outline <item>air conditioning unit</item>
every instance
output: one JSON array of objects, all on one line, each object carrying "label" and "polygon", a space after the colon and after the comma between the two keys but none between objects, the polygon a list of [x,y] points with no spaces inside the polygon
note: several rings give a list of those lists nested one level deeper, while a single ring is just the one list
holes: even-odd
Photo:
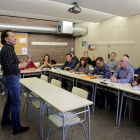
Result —
[{"label": "air conditioning unit", "polygon": [[64,21],[59,21],[57,24],[57,34],[63,34],[61,33],[66,34],[73,34],[73,23],[72,22]]}]

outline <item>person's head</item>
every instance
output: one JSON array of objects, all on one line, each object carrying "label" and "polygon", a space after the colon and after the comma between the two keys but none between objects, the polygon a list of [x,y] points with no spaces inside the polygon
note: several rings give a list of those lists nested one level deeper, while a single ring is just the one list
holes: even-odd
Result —
[{"label": "person's head", "polygon": [[114,52],[112,52],[111,55],[111,60],[113,61],[116,57],[116,53]]},{"label": "person's head", "polygon": [[69,54],[66,54],[66,61],[70,62],[72,58],[72,57],[71,53],[67,53]]},{"label": "person's head", "polygon": [[88,63],[87,64],[87,59],[84,57],[83,56],[80,60],[80,62],[79,66],[82,67],[82,66],[86,67]]},{"label": "person's head", "polygon": [[29,64],[32,60],[32,56],[28,55],[27,57],[28,59]]},{"label": "person's head", "polygon": [[129,60],[129,55],[125,54],[122,56],[126,56]]},{"label": "person's head", "polygon": [[93,56],[93,60],[97,61],[95,60],[99,57],[96,55],[95,55]]},{"label": "person's head", "polygon": [[47,61],[46,62],[50,63],[50,56],[47,54],[45,54],[43,58],[43,61]]},{"label": "person's head", "polygon": [[102,57],[98,57],[96,60],[96,65],[97,63],[98,67],[102,68],[104,64],[104,59]]},{"label": "person's head", "polygon": [[126,56],[123,56],[120,60],[120,67],[125,68],[127,67],[129,60],[130,59]]},{"label": "person's head", "polygon": [[88,58],[88,52],[86,51],[84,51],[84,57],[87,58]]},{"label": "person's head", "polygon": [[74,52],[71,52],[72,58],[74,58],[75,54],[74,56]]},{"label": "person's head", "polygon": [[16,43],[16,39],[13,32],[10,30],[6,30],[2,32],[1,37],[1,44],[5,45],[6,44],[15,45]]}]

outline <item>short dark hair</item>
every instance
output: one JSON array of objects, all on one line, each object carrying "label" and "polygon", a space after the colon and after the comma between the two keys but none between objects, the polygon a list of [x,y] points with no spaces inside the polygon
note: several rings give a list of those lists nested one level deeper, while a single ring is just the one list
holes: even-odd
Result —
[{"label": "short dark hair", "polygon": [[102,57],[98,57],[96,60],[96,63],[99,59],[101,63],[103,61],[104,63],[104,59]]},{"label": "short dark hair", "polygon": [[125,54],[122,56],[126,56],[129,60],[129,55]]},{"label": "short dark hair", "polygon": [[115,54],[116,57],[116,54],[117,53],[113,52],[110,54]]},{"label": "short dark hair", "polygon": [[88,54],[88,52],[86,51],[83,52]]},{"label": "short dark hair", "polygon": [[70,52],[73,54],[74,56],[74,52]]},{"label": "short dark hair", "polygon": [[8,32],[13,32],[10,30],[4,30],[1,34],[1,44],[3,45],[7,44],[6,43],[5,37],[8,37],[8,33],[7,35]]},{"label": "short dark hair", "polygon": [[80,60],[79,67],[82,67],[81,62],[81,61],[85,61],[84,68],[86,67],[88,63],[86,58],[84,57],[83,56]]},{"label": "short dark hair", "polygon": [[67,53],[66,55],[70,55],[70,57],[72,57],[71,53]]}]

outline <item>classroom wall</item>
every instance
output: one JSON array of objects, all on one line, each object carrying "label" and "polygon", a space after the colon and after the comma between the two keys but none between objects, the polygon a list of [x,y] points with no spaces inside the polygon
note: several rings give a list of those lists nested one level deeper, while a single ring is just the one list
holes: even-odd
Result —
[{"label": "classroom wall", "polygon": [[[75,40],[75,52],[79,59],[82,55],[83,57],[83,52],[88,50],[88,44],[96,44],[96,42],[111,41],[135,41],[135,45],[122,45],[110,46],[110,51],[109,51],[108,46],[97,46],[97,51],[87,51],[89,52],[89,56],[93,59],[93,55],[96,54],[103,57],[106,63],[107,63],[108,59],[108,52],[114,52],[118,53],[117,54],[116,60],[121,60],[120,59],[124,53],[128,54],[130,57],[130,62],[132,62],[136,68],[140,66],[140,14],[130,17],[126,18],[116,17],[103,21],[98,24],[86,22],[81,24],[75,24],[78,25],[84,25],[88,27],[88,35],[83,37],[77,38]],[[87,41],[87,45],[86,47],[82,47],[82,41]]]},{"label": "classroom wall", "polygon": [[[45,34],[35,33],[28,33],[28,54],[32,56],[32,60],[35,62],[40,62],[45,54],[49,54],[51,58],[52,59],[56,60],[57,63],[61,63],[65,62],[66,58],[65,58],[67,53],[71,52],[71,47],[75,48],[75,41],[74,37],[72,42],[72,36],[70,35]],[[50,21],[40,20],[32,19],[22,18],[14,17],[4,16],[0,16],[0,23],[4,23],[19,24],[29,25],[42,26],[51,26],[56,27],[56,22]],[[48,46],[43,45],[39,46],[39,45],[37,46],[31,45],[31,42],[66,42],[69,44],[66,46]],[[23,57],[25,57],[25,55],[18,55],[18,57],[19,59]]]}]

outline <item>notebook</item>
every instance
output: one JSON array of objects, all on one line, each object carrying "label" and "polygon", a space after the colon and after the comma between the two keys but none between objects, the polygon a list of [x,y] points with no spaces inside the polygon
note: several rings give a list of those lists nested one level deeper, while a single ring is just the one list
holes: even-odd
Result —
[{"label": "notebook", "polygon": [[139,86],[135,86],[131,89],[136,90],[140,90],[140,87]]},{"label": "notebook", "polygon": [[84,78],[89,79],[93,79],[97,77],[93,77],[85,76],[81,76]]}]

